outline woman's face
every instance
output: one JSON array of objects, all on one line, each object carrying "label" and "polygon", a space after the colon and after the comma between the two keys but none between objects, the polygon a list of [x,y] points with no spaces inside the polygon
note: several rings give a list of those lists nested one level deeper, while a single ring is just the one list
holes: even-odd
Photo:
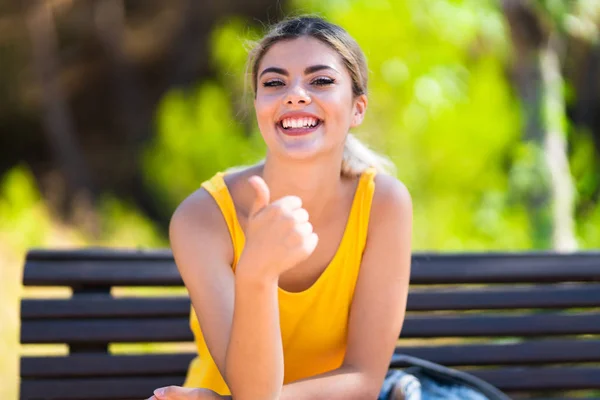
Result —
[{"label": "woman's face", "polygon": [[263,57],[257,70],[257,89],[255,101],[255,108],[259,127],[270,153],[297,159],[307,158],[336,150],[341,150],[349,129],[361,123],[366,109],[367,100],[365,95],[355,97],[352,92],[352,82],[349,73],[337,52],[324,43],[311,37],[302,37],[296,39],[281,41],[273,45]]}]

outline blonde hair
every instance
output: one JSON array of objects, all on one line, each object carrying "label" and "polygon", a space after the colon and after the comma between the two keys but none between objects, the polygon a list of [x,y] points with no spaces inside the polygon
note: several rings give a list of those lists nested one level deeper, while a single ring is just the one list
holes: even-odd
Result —
[{"label": "blonde hair", "polygon": [[344,150],[341,168],[341,174],[344,176],[355,176],[359,175],[368,168],[372,167],[379,172],[389,174],[395,174],[395,166],[388,158],[370,149],[353,135],[349,133],[346,138],[344,146]]},{"label": "blonde hair", "polygon": [[[340,26],[330,23],[319,17],[313,16],[299,16],[279,22],[259,41],[255,45],[249,54],[248,65],[251,72],[253,94],[256,96],[258,67],[266,52],[277,42],[307,36],[317,39],[331,47],[339,54],[351,77],[353,95],[357,97],[367,93],[368,70],[366,59],[357,42]],[[341,169],[342,176],[355,176],[359,175],[368,168],[373,167],[379,172],[393,174],[395,169],[393,163],[385,157],[368,148],[352,134],[348,133],[345,144]]]}]

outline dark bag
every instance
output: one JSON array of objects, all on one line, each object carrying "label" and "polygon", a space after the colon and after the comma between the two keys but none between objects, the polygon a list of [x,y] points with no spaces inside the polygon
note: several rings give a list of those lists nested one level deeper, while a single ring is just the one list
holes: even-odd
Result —
[{"label": "dark bag", "polygon": [[429,361],[406,355],[394,354],[391,361],[390,368],[380,395],[379,400],[391,400],[391,396],[394,386],[397,385],[402,388],[406,400],[460,399],[465,400],[511,400],[508,396],[490,384],[468,373],[443,366]]}]

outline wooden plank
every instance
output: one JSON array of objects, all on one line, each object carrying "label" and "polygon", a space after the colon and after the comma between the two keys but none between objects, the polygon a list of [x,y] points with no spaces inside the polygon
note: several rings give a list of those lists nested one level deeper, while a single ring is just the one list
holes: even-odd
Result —
[{"label": "wooden plank", "polygon": [[[600,340],[544,340],[510,344],[500,344],[464,345],[398,348],[395,352],[420,358],[448,366],[534,365],[538,364],[600,362]],[[26,379],[31,378],[44,379],[53,378],[58,379],[104,377],[185,375],[189,364],[195,354],[175,354],[117,355],[83,354],[55,357],[21,357],[21,377]]]},{"label": "wooden plank", "polygon": [[545,283],[569,281],[588,282],[600,282],[600,252],[586,252],[563,254],[541,252],[539,253],[485,253],[414,255],[411,271],[411,283],[416,284],[495,283]]},{"label": "wooden plank", "polygon": [[188,317],[190,312],[190,303],[189,298],[182,296],[135,298],[114,298],[110,296],[80,296],[79,298],[63,299],[26,299],[21,302],[21,320],[42,319],[95,318],[129,318]]},{"label": "wooden plank", "polygon": [[[531,393],[527,394],[522,394],[521,396],[515,395],[512,392],[511,395],[512,400],[519,400],[523,399],[532,400],[580,400],[583,398],[581,397],[549,397],[546,395],[542,397],[532,397]],[[553,393],[553,396],[558,395],[557,393]],[[588,399],[592,399],[592,397],[587,397]]]},{"label": "wooden plank", "polygon": [[48,400],[117,400],[134,399],[138,400],[150,397],[156,388],[172,385],[183,385],[184,376],[160,377],[152,377],[92,379],[52,380],[21,380],[20,399],[25,400],[43,399]]},{"label": "wooden plank", "polygon": [[489,344],[473,344],[430,346],[419,346],[399,347],[395,350],[395,354],[405,354],[434,362],[442,365],[455,366],[533,365],[559,363],[571,363],[600,362],[600,340],[578,340],[556,339],[532,340],[517,343]]},{"label": "wooden plank", "polygon": [[158,249],[117,248],[103,247],[83,247],[85,248],[63,249],[52,249],[34,248],[28,251],[26,257],[27,261],[34,260],[39,261],[52,260],[59,261],[82,260],[154,260],[173,261],[172,251],[168,248]]},{"label": "wooden plank", "polygon": [[[583,252],[567,254],[541,252],[539,253],[484,253],[462,254],[414,254],[411,280],[412,284],[498,283],[532,283],[574,281],[600,282],[600,252]],[[168,251],[105,251],[96,249],[88,251],[69,252],[33,251],[28,254],[23,279],[25,285],[54,286],[70,286],[78,284],[128,286],[144,285],[159,286],[178,286],[182,283],[172,257]]]},{"label": "wooden plank", "polygon": [[[542,367],[512,367],[490,368],[457,368],[469,373],[489,383],[503,391],[512,392],[559,391],[600,389],[600,366],[544,366]],[[390,368],[405,368],[403,359],[391,361]]]},{"label": "wooden plank", "polygon": [[526,368],[512,368],[477,370],[470,370],[472,374],[497,387],[501,390],[509,392],[516,391],[535,391],[574,390],[600,389],[600,367],[554,367]]},{"label": "wooden plank", "polygon": [[572,313],[574,314],[548,313],[517,315],[501,315],[479,314],[457,315],[436,315],[432,316],[410,315],[406,317],[406,321],[402,330],[401,337],[406,338],[460,337],[487,337],[520,336],[528,337],[585,334],[600,334],[600,313]]},{"label": "wooden plank", "polygon": [[[546,336],[585,334],[600,334],[600,313],[563,314],[548,313],[544,314],[520,315],[435,315],[431,316],[407,315],[401,338],[455,337]],[[110,342],[157,342],[192,341],[188,318],[150,319],[129,319],[69,320],[31,320],[22,322],[21,343],[87,343]]]},{"label": "wooden plank", "polygon": [[146,376],[182,376],[186,374],[189,364],[196,355],[191,353],[184,353],[180,354],[155,354],[133,355],[81,354],[56,357],[21,357],[21,377],[25,379],[33,378],[40,379],[98,378],[105,377]]},{"label": "wooden plank", "polygon": [[[65,379],[57,380],[50,379],[21,380],[21,399],[27,399],[43,398],[48,399],[107,399],[144,398],[149,396],[155,388],[172,384],[181,385],[184,377],[166,377],[130,378]],[[521,391],[600,389],[600,368],[594,367],[554,367],[552,368],[506,368],[490,370],[468,370],[474,375],[507,392]]]},{"label": "wooden plank", "polygon": [[510,286],[491,286],[483,288],[469,289],[455,288],[413,289],[409,292],[407,310],[412,311],[474,310],[513,309],[533,308],[548,309],[564,309],[573,308],[596,307],[600,304],[600,284],[586,283],[584,284],[555,284],[520,287]]},{"label": "wooden plank", "polygon": [[27,344],[38,343],[105,343],[122,342],[126,343],[143,342],[184,342],[193,340],[188,318],[173,318],[171,319],[127,319],[83,320],[35,320],[22,322],[21,335],[21,343]]},{"label": "wooden plank", "polygon": [[[551,394],[552,398],[548,393],[544,393],[543,390],[541,394],[533,395],[530,391],[529,393],[525,392],[511,392],[511,400],[553,400],[581,400],[583,397],[565,397],[572,395],[572,391],[562,392],[559,393],[555,392]],[[588,396],[583,398],[592,399],[592,397]],[[591,395],[593,393],[587,393]],[[594,399],[598,399],[594,397]]]},{"label": "wooden plank", "polygon": [[[412,311],[497,309],[544,308],[542,309],[596,307],[600,302],[600,284],[564,284],[527,287],[493,287],[473,289],[439,289],[429,290],[417,289],[409,293],[407,310]],[[117,318],[128,317],[133,318],[186,317],[190,311],[190,303],[187,297],[181,296],[114,298],[110,296],[94,295],[87,295],[66,299],[24,299],[21,304],[21,319],[98,318]]]},{"label": "wooden plank", "polygon": [[23,275],[23,284],[29,286],[79,286],[84,285],[107,286],[182,286],[183,282],[173,261],[140,259],[126,260],[98,260],[54,261],[39,261],[33,260],[26,263]]}]

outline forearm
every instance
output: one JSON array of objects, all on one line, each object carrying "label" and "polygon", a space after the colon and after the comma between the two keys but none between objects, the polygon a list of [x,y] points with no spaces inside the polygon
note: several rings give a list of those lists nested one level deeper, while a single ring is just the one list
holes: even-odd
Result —
[{"label": "forearm", "polygon": [[284,385],[279,400],[350,400],[354,399],[361,400],[375,400],[379,392],[379,386],[377,386],[362,372],[353,368],[344,366],[333,371],[299,381]]},{"label": "forearm", "polygon": [[248,274],[241,273],[236,276],[234,310],[229,343],[227,349],[225,371],[225,378],[230,389],[236,400],[255,399],[278,399],[283,383],[283,354],[280,329],[277,290],[277,280],[256,279]]}]

